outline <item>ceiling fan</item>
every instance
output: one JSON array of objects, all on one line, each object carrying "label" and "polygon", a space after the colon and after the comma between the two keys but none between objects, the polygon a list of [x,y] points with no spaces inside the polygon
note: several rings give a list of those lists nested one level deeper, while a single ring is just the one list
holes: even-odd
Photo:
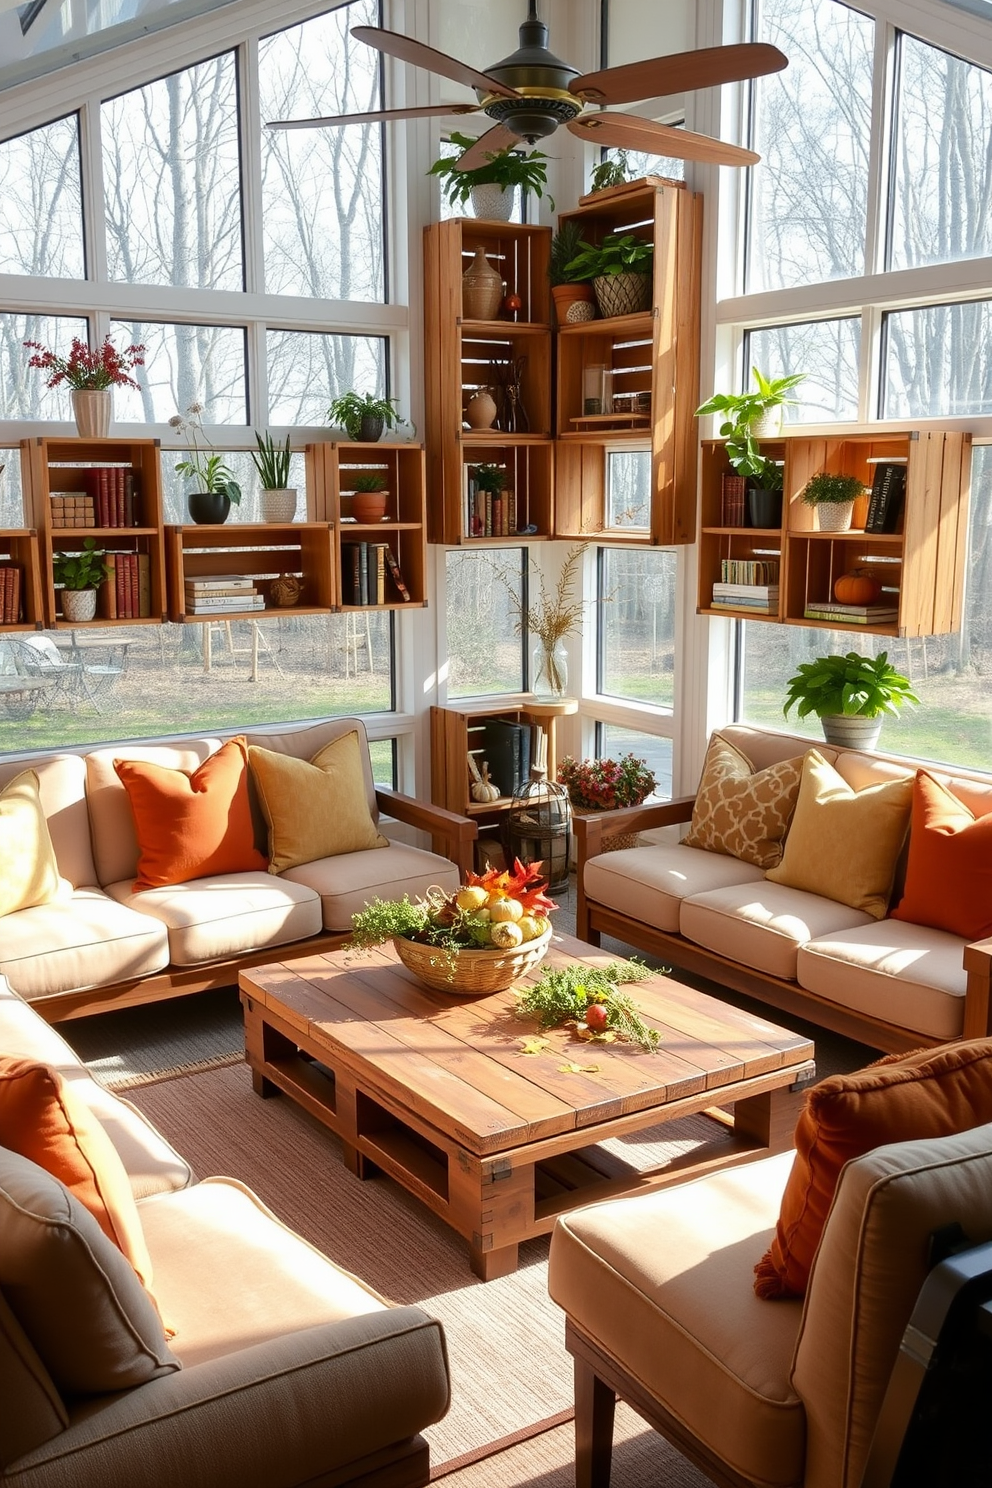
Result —
[{"label": "ceiling fan", "polygon": [[420,106],[302,120],[272,121],[270,128],[297,129],[445,115],[484,114],[495,123],[459,160],[466,170],[484,165],[488,156],[524,140],[531,144],[564,125],[576,136],[595,143],[683,159],[739,166],[756,163],[760,157],[750,150],[638,116],[603,110],[603,104],[621,104],[763,76],[786,67],[788,59],[774,46],[763,43],[742,43],[665,56],[580,75],[577,68],[553,55],[548,46],[548,27],[538,19],[536,0],[529,0],[527,18],[519,28],[520,46],[514,53],[481,71],[412,38],[384,29],[365,26],[353,27],[352,35],[380,52],[473,88],[480,102]]}]

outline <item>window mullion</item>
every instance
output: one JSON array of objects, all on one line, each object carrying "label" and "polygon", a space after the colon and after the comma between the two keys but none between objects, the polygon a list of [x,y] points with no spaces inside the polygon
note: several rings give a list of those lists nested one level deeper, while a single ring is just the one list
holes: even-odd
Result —
[{"label": "window mullion", "polygon": [[262,126],[258,84],[258,39],[252,36],[238,50],[238,91],[239,105],[245,288],[250,293],[262,293],[264,289],[264,252],[262,218],[262,183],[260,139]]},{"label": "window mullion", "polygon": [[98,97],[90,97],[79,109],[79,130],[84,248],[87,282],[107,283],[107,263],[100,103]]},{"label": "window mullion", "polygon": [[894,77],[896,35],[892,26],[880,20],[876,23],[875,36],[867,204],[865,263],[867,273],[883,272],[887,262],[887,224],[891,208],[891,143],[894,131],[893,113],[895,96]]}]

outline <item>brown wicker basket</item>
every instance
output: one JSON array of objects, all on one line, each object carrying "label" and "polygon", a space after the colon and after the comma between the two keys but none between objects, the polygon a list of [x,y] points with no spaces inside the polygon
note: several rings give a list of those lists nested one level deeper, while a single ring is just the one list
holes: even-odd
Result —
[{"label": "brown wicker basket", "polygon": [[544,958],[551,940],[552,932],[550,928],[539,937],[508,950],[464,948],[449,952],[443,948],[395,937],[393,942],[400,960],[421,981],[431,989],[464,997],[481,997],[506,989]]}]

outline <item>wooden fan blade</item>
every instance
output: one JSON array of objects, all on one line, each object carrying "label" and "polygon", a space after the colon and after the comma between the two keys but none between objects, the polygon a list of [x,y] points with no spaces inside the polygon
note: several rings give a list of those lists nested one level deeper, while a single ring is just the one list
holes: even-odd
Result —
[{"label": "wooden fan blade", "polygon": [[579,137],[597,144],[633,150],[680,159],[736,166],[756,164],[761,158],[755,152],[682,129],[622,113],[603,112],[590,114],[567,123],[567,128]]},{"label": "wooden fan blade", "polygon": [[656,97],[663,97],[755,77],[781,70],[788,65],[788,59],[773,45],[761,43],[740,43],[655,58],[607,69],[578,77],[569,86],[572,93],[596,103],[618,104]]},{"label": "wooden fan blade", "polygon": [[471,114],[479,111],[476,105],[464,104],[439,105],[426,106],[304,119],[271,121],[266,124],[267,128],[288,130],[347,125],[362,122],[387,122],[422,117],[459,114]]},{"label": "wooden fan blade", "polygon": [[518,96],[516,90],[435,49],[402,34],[379,28],[360,26],[351,29],[351,35],[376,49],[400,60],[425,69],[483,92],[513,98]]},{"label": "wooden fan blade", "polygon": [[486,165],[488,155],[510,148],[520,143],[520,138],[502,124],[497,124],[481,136],[459,159],[459,169],[470,170]]}]

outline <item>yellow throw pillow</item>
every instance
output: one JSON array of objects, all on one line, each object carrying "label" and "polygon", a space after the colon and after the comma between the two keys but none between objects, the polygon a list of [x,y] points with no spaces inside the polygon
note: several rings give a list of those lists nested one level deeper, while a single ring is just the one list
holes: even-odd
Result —
[{"label": "yellow throw pillow", "polygon": [[53,900],[59,893],[59,877],[56,859],[41,801],[38,776],[34,770],[27,770],[13,778],[0,793],[0,916]]},{"label": "yellow throw pillow", "polygon": [[310,762],[250,745],[248,757],[269,831],[269,871],[273,873],[330,856],[388,846],[388,840],[379,833],[368,808],[358,732],[353,730],[320,749]]},{"label": "yellow throw pillow", "polygon": [[803,756],[778,762],[756,773],[749,759],[717,732],[710,741],[692,813],[691,827],[683,842],[689,846],[734,857],[766,870],[780,863],[784,841],[797,800],[802,773]]},{"label": "yellow throw pillow", "polygon": [[805,757],[799,795],[782,862],[766,874],[768,879],[843,903],[881,920],[887,914],[897,863],[909,826],[913,787],[913,776],[884,782],[856,792],[814,748]]}]

